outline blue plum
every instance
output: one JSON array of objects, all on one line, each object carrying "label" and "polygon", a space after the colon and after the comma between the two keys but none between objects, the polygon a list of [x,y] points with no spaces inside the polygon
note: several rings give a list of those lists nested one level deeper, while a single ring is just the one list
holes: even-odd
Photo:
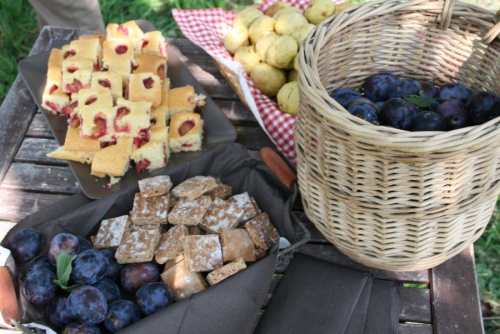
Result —
[{"label": "blue plum", "polygon": [[401,98],[406,95],[418,95],[421,88],[421,86],[419,82],[413,79],[404,78],[400,78],[391,83],[388,94],[388,99],[397,98]]},{"label": "blue plum", "polygon": [[496,95],[490,92],[481,91],[476,93],[472,94],[467,104],[472,125],[479,125],[484,123],[499,116],[500,114],[500,98]]},{"label": "blue plum", "polygon": [[16,263],[21,264],[28,263],[33,259],[40,254],[44,246],[45,241],[43,235],[39,230],[32,228],[28,228],[17,231],[8,239],[6,246],[12,253],[12,255]]},{"label": "blue plum", "polygon": [[470,125],[469,118],[469,113],[467,109],[466,105],[458,100],[449,99],[441,103],[436,110],[436,113],[440,114],[444,119],[448,130],[459,129]]},{"label": "blue plum", "polygon": [[107,303],[104,296],[97,288],[86,285],[82,285],[73,290],[68,297],[66,304],[68,312],[76,321],[84,324],[93,325],[100,323],[105,319],[107,312]]},{"label": "blue plum", "polygon": [[108,306],[108,310],[104,324],[107,329],[113,333],[115,333],[128,326],[140,320],[141,320],[141,312],[137,304],[129,300],[120,299],[115,301]]},{"label": "blue plum", "polygon": [[348,112],[352,114],[352,115],[369,122],[372,123],[376,124],[378,122],[378,118],[377,111],[371,104],[365,104],[367,103],[363,104],[357,104],[353,106],[348,109]]},{"label": "blue plum", "polygon": [[147,283],[159,281],[160,277],[160,272],[158,267],[155,263],[151,262],[147,262],[143,263],[134,263],[125,265],[120,274],[121,278],[121,287],[127,292],[135,294],[138,289]]},{"label": "blue plum", "polygon": [[415,105],[400,98],[394,98],[387,101],[382,107],[379,113],[379,118],[380,124],[404,130],[409,130],[411,125],[412,118],[417,114],[418,107],[415,108]]},{"label": "blue plum", "polygon": [[101,334],[101,333],[100,329],[96,326],[74,322],[69,324],[63,328],[61,334]]},{"label": "blue plum", "polygon": [[58,293],[47,303],[46,310],[46,317],[50,323],[59,328],[61,328],[74,321],[74,320],[69,314],[66,307],[66,301],[69,295],[70,294],[64,293]]},{"label": "blue plum", "polygon": [[347,109],[352,102],[357,99],[361,97],[361,93],[358,91],[351,88],[342,88],[337,90],[330,94],[331,99],[332,98],[344,108]]},{"label": "blue plum", "polygon": [[363,84],[362,89],[363,87],[364,96],[374,102],[384,101],[388,100],[389,89],[391,84],[396,81],[400,77],[390,72],[381,72],[368,77],[367,79]]},{"label": "blue plum", "polygon": [[108,261],[108,265],[105,277],[109,278],[113,280],[117,280],[120,276],[121,271],[125,265],[123,264],[119,264],[115,258],[114,255],[115,257],[116,250],[114,249],[103,249],[99,251],[106,257]]},{"label": "blue plum", "polygon": [[92,243],[88,240],[84,238],[80,237],[78,237],[79,243],[79,252],[83,252],[83,251],[88,249],[92,249],[93,247]]},{"label": "blue plum", "polygon": [[452,99],[461,101],[462,103],[466,103],[471,95],[471,93],[468,88],[461,84],[456,82],[452,82],[441,86],[437,97],[443,99]]},{"label": "blue plum", "polygon": [[410,131],[447,131],[446,125],[444,119],[441,115],[431,111],[424,111],[419,113],[413,117],[411,122]]},{"label": "blue plum", "polygon": [[92,285],[94,287],[98,289],[104,296],[108,304],[108,305],[116,300],[120,299],[121,293],[120,295],[120,290],[119,288],[114,281],[108,278],[103,278],[103,279],[96,283]]},{"label": "blue plum", "polygon": [[31,271],[26,277],[23,283],[22,291],[26,299],[32,303],[37,304],[43,304],[47,302],[54,297],[58,289],[58,287],[53,281],[57,278],[55,273],[48,269],[44,268],[36,268]]},{"label": "blue plum", "polygon": [[26,275],[36,268],[46,268],[56,273],[56,267],[50,263],[48,256],[48,254],[42,254],[33,259],[28,265],[25,271],[25,275]]},{"label": "blue plum", "polygon": [[144,285],[136,292],[135,296],[137,303],[143,314],[147,316],[157,312],[173,303],[173,293],[169,286],[162,282],[151,282]]},{"label": "blue plum", "polygon": [[54,265],[56,265],[56,261],[59,254],[64,251],[69,255],[73,255],[78,254],[79,250],[79,242],[78,237],[70,233],[60,233],[53,237],[50,243],[48,254],[50,262]]},{"label": "blue plum", "polygon": [[108,264],[108,260],[102,253],[97,250],[93,249],[87,249],[79,254],[73,262],[73,269],[71,275],[72,280],[79,284],[87,285],[91,285],[98,282],[103,279],[106,273]]},{"label": "blue plum", "polygon": [[425,101],[431,100],[436,98],[439,92],[439,88],[433,84],[426,81],[422,81],[424,82],[420,82],[420,89],[423,93],[423,100],[427,100]]}]

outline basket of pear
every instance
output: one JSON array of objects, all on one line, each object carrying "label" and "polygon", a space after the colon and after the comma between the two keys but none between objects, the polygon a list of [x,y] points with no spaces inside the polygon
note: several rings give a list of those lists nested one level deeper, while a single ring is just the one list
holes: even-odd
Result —
[{"label": "basket of pear", "polygon": [[[227,51],[234,56],[234,61],[239,62],[250,79],[263,94],[272,99],[276,98],[280,111],[291,114],[298,114],[299,109],[298,78],[298,54],[300,46],[315,26],[329,17],[352,5],[352,1],[347,2],[336,6],[331,0],[313,0],[307,4],[304,10],[281,1],[275,2],[264,11],[252,6],[247,7],[238,12],[233,19],[232,26],[223,39],[223,44]],[[215,60],[217,67],[243,102],[247,104],[236,74]]]}]

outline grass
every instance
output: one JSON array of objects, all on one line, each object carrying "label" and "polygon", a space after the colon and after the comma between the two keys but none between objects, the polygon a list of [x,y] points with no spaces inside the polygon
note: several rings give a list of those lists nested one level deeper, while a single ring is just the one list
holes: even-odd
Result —
[{"label": "grass", "polygon": [[[9,89],[17,75],[17,65],[19,61],[27,56],[39,33],[35,12],[30,5],[27,0],[0,0],[0,104],[2,103]],[[178,8],[185,9],[218,7],[237,10],[246,4],[256,3],[262,0],[195,0],[100,0],[104,23],[115,22],[123,22],[134,19],[145,19],[151,22],[167,37],[182,38],[183,36],[172,17],[171,8]],[[483,302],[491,307],[492,315],[484,318],[485,332],[489,334],[500,334],[500,201],[497,205],[489,225],[481,237],[475,244],[476,264],[480,295]],[[499,9],[498,0],[464,0],[495,12]],[[357,0],[362,3],[368,0]]]}]

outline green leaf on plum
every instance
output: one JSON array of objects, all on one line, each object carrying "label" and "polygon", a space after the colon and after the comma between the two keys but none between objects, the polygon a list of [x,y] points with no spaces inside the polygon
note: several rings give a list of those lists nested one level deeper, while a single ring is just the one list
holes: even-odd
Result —
[{"label": "green leaf on plum", "polygon": [[409,102],[416,104],[419,108],[424,109],[430,109],[430,107],[431,103],[435,101],[434,99],[426,100],[424,100],[423,95],[424,94],[422,90],[420,90],[418,95],[405,95],[404,94],[403,99]]},{"label": "green leaf on plum", "polygon": [[76,284],[68,287],[68,283],[72,270],[72,262],[78,255],[70,255],[64,251],[58,255],[56,260],[57,272],[57,278],[59,279],[54,280],[54,283],[59,286],[66,291],[70,292],[81,284]]}]

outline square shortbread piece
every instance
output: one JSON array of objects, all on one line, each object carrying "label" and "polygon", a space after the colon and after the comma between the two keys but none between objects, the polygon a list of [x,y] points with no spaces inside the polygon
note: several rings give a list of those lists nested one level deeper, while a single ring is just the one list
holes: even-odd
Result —
[{"label": "square shortbread piece", "polygon": [[247,267],[243,259],[240,258],[224,266],[209,273],[206,278],[209,284],[212,285],[216,284],[229,277],[247,268]]},{"label": "square shortbread piece", "polygon": [[130,224],[130,220],[128,215],[124,215],[119,217],[107,219],[102,221],[96,236],[94,244],[94,248],[99,249],[103,249],[117,247],[119,246],[122,239]]},{"label": "square shortbread piece", "polygon": [[185,197],[189,199],[189,200],[193,200],[200,196],[205,192],[211,190],[217,186],[216,179],[210,176],[196,176],[191,178],[187,179],[172,189],[173,194],[179,197]]},{"label": "square shortbread piece", "polygon": [[241,258],[246,262],[256,262],[255,245],[248,233],[245,229],[234,229],[230,228],[228,229],[223,229],[220,233],[220,239],[222,247],[223,255],[223,259],[224,263],[230,262]]},{"label": "square shortbread piece", "polygon": [[187,226],[180,224],[182,225],[176,225],[169,229],[166,233],[162,235],[159,243],[155,253],[155,259],[160,265],[171,259],[174,259],[177,254],[182,252],[184,248],[184,237],[189,234]]},{"label": "square shortbread piece", "polygon": [[231,203],[244,210],[244,214],[242,218],[243,222],[247,221],[257,216],[257,213],[250,197],[247,192],[243,192],[245,193],[235,195],[228,199],[226,202]]},{"label": "square shortbread piece", "polygon": [[244,214],[244,210],[239,208],[235,205],[227,202],[217,197],[216,197],[200,223],[200,227],[210,233],[220,233],[221,230],[227,228],[233,228],[237,227],[241,220]]},{"label": "square shortbread piece", "polygon": [[162,195],[153,197],[145,198],[140,193],[136,193],[134,198],[133,207],[130,215],[133,223],[137,225],[158,224],[167,224],[167,216],[169,205],[169,194]]},{"label": "square shortbread piece", "polygon": [[147,198],[167,194],[170,190],[172,186],[172,182],[169,175],[159,175],[159,176],[143,179],[138,181],[139,188],[141,193],[142,197]]},{"label": "square shortbread piece", "polygon": [[249,233],[250,237],[257,247],[261,252],[265,251],[273,245],[279,240],[279,236],[278,232],[271,223],[269,217],[266,213],[262,213],[253,219],[247,222],[244,226]]},{"label": "square shortbread piece", "polygon": [[202,291],[208,287],[208,285],[201,273],[189,271],[186,266],[186,260],[183,259],[166,270],[161,275],[162,281],[170,287],[173,291],[175,300],[180,300]]},{"label": "square shortbread piece", "polygon": [[228,185],[223,184],[220,179],[216,179],[216,182],[217,186],[211,190],[205,192],[203,195],[210,196],[213,200],[217,197],[222,199],[225,200],[229,199],[232,195],[232,187]]},{"label": "square shortbread piece", "polygon": [[211,206],[212,202],[211,198],[207,196],[201,196],[193,200],[190,200],[184,197],[180,198],[168,215],[168,222],[173,224],[198,225],[209,208]]},{"label": "square shortbread piece", "polygon": [[120,245],[115,253],[115,257],[118,263],[122,264],[140,262],[148,262],[153,260],[156,247],[160,239],[160,232],[157,230],[146,230],[142,231],[129,232],[125,234]]},{"label": "square shortbread piece", "polygon": [[184,255],[188,270],[195,272],[210,272],[223,266],[222,254],[221,243],[220,245],[219,235],[213,234],[208,235],[191,235],[185,236]]}]

